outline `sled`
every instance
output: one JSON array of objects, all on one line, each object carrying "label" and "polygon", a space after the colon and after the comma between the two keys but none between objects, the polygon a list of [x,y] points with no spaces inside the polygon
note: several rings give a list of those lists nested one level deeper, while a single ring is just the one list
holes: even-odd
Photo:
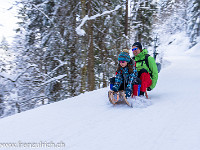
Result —
[{"label": "sled", "polygon": [[[125,91],[122,90],[122,91],[115,92],[111,90],[108,92],[108,96],[110,103],[114,105],[125,102],[128,106],[133,107],[134,103],[133,105],[133,99],[136,97],[133,95],[129,98],[127,100],[126,96]],[[149,98],[147,92],[145,92],[145,96],[148,101]]]},{"label": "sled", "polygon": [[119,103],[124,102],[129,106],[132,107],[132,104],[129,102],[128,101],[126,97],[126,95],[124,91],[123,90],[121,91],[115,92],[111,90],[108,92],[108,96],[110,103],[114,105]]}]

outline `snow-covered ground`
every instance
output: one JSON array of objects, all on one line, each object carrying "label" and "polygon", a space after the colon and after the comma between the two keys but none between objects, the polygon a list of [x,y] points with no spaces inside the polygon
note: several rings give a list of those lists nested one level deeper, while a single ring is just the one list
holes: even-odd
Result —
[{"label": "snow-covered ground", "polygon": [[[4,118],[0,120],[0,149],[13,149],[17,150],[26,149],[51,149],[74,150],[163,150],[200,150],[200,86],[200,43],[188,51],[188,42],[182,33],[174,36],[175,40],[170,45],[164,44],[160,47],[165,51],[163,60],[164,66],[159,74],[159,78],[158,83],[155,89],[148,93],[153,104],[145,108],[131,108],[123,104],[112,106],[108,101],[107,92],[110,88],[106,88],[86,93],[73,98],[67,99],[63,101],[41,107],[8,117]],[[54,147],[58,142],[60,147]],[[166,39],[165,43],[171,42]]]}]

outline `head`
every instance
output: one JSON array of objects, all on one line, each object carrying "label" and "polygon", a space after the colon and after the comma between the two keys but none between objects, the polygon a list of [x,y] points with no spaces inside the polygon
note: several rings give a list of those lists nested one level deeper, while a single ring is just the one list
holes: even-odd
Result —
[{"label": "head", "polygon": [[119,65],[123,68],[127,66],[128,63],[125,61],[119,61]]},{"label": "head", "polygon": [[142,46],[140,42],[135,42],[132,46],[132,51],[134,55],[135,56],[137,56],[141,51],[142,53]]},{"label": "head", "polygon": [[119,55],[118,59],[120,67],[121,66],[122,67],[126,67],[127,65],[130,61],[130,56],[128,52],[129,51],[122,51]]}]

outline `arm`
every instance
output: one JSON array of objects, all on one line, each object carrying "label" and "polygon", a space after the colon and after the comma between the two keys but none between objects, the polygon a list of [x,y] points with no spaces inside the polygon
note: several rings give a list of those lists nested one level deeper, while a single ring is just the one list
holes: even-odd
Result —
[{"label": "arm", "polygon": [[116,72],[115,82],[113,88],[115,88],[116,91],[118,91],[120,86],[123,81],[121,80],[123,80],[121,71],[117,71],[119,72]]}]

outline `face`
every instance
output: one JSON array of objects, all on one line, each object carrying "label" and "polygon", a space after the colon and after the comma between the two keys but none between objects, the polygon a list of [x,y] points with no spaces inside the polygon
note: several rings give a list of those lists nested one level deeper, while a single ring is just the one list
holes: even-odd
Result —
[{"label": "face", "polygon": [[119,61],[121,67],[123,67],[123,68],[127,66],[127,62],[125,61]]},{"label": "face", "polygon": [[132,47],[132,51],[134,55],[135,56],[136,56],[141,52],[140,49],[134,46]]}]

